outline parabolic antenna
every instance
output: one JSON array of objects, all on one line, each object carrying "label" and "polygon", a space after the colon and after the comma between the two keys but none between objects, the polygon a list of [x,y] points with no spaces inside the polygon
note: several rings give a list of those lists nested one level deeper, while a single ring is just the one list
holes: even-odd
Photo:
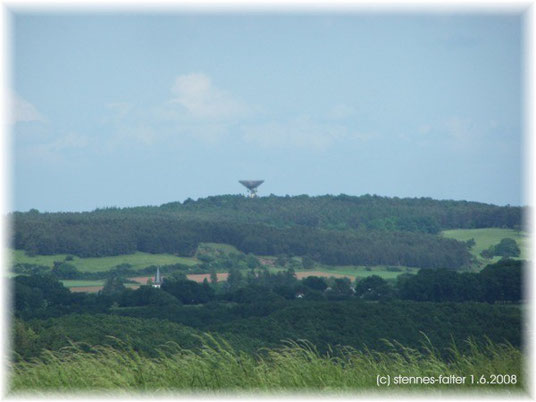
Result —
[{"label": "parabolic antenna", "polygon": [[257,188],[265,181],[263,180],[239,180],[239,184],[240,183],[248,189],[249,193],[249,197],[252,198],[256,197]]}]

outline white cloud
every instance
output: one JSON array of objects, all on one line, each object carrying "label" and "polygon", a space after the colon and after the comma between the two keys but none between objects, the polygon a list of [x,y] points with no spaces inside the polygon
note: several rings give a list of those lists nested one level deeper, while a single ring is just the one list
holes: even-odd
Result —
[{"label": "white cloud", "polygon": [[255,143],[263,147],[269,148],[276,147],[285,147],[304,148],[318,150],[324,150],[336,142],[351,140],[365,140],[371,137],[370,135],[350,131],[345,126],[327,125],[314,122],[308,117],[299,117],[284,124],[280,123],[271,123],[259,125],[251,125],[243,127],[243,140],[250,143]]},{"label": "white cloud", "polygon": [[137,107],[133,104],[128,102],[113,102],[105,105],[107,109],[112,113],[103,120],[104,125],[110,125],[111,129],[111,134],[105,139],[98,144],[98,148],[109,151],[127,146],[135,145],[150,146],[157,142],[163,135],[161,131],[157,131],[154,127],[154,122],[150,122],[150,116],[145,109]]},{"label": "white cloud", "polygon": [[418,139],[426,139],[435,141],[440,138],[447,140],[452,140],[458,142],[465,142],[474,140],[484,135],[487,129],[492,127],[491,123],[487,128],[478,124],[471,119],[454,116],[432,123],[434,124],[424,123],[417,127],[417,132],[421,135],[417,138],[409,136],[408,135],[407,140]]},{"label": "white cloud", "polygon": [[43,156],[48,156],[50,157],[57,156],[65,151],[70,151],[76,149],[81,149],[86,147],[89,145],[89,141],[86,136],[75,133],[69,133],[69,134],[62,136],[51,142],[37,145],[35,147],[35,151]]},{"label": "white cloud", "polygon": [[428,122],[416,128],[419,135],[415,135],[415,130],[409,135],[403,138],[408,141],[416,141],[416,144],[426,147],[446,147],[461,152],[470,152],[481,150],[484,144],[496,143],[498,145],[502,141],[501,134],[505,131],[501,129],[502,125],[495,120],[481,121],[465,116],[452,116],[430,123]]},{"label": "white cloud", "polygon": [[19,122],[44,121],[44,118],[34,105],[22,98],[15,94],[11,94],[9,101],[11,102],[9,110],[11,124],[15,124]]},{"label": "white cloud", "polygon": [[24,151],[24,155],[30,159],[46,160],[50,162],[57,162],[68,156],[71,151],[84,149],[90,145],[89,137],[75,133],[69,133],[50,142],[32,145]]},{"label": "white cloud", "polygon": [[241,116],[245,114],[247,107],[236,99],[229,93],[214,86],[209,76],[201,72],[183,75],[177,77],[172,88],[174,96],[172,102],[180,104],[192,117],[206,119],[227,119]]},{"label": "white cloud", "polygon": [[[329,110],[325,112],[323,121],[304,116],[281,122],[254,122],[253,118],[261,118],[269,113],[255,105],[246,105],[228,92],[214,85],[210,77],[203,73],[192,73],[176,76],[171,90],[173,98],[159,105],[147,108],[141,113],[133,113],[130,105],[122,102],[107,104],[108,108],[121,117],[126,116],[124,120],[116,121],[115,133],[108,139],[107,148],[112,149],[119,145],[134,144],[138,142],[148,146],[164,139],[171,146],[178,144],[188,145],[192,140],[214,145],[229,141],[240,141],[265,147],[290,147],[323,150],[337,142],[355,140],[364,140],[371,136],[351,130],[345,123],[336,121],[355,115],[356,111],[352,106],[345,104],[336,104]],[[147,124],[156,128],[150,130]]]}]

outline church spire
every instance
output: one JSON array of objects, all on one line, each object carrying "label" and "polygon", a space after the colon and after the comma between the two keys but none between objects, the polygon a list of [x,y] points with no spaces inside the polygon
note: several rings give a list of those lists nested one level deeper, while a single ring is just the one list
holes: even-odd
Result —
[{"label": "church spire", "polygon": [[155,280],[153,284],[153,287],[157,287],[159,288],[163,281],[162,279],[163,279],[160,274],[159,267],[157,267],[156,275],[155,276]]}]

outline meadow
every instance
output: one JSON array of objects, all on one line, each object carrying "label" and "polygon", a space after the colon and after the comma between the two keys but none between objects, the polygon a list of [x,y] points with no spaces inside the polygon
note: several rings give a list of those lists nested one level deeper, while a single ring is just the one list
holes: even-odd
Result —
[{"label": "meadow", "polygon": [[[416,274],[419,270],[419,268],[407,267],[402,266],[398,267],[385,266],[383,265],[366,267],[364,266],[331,266],[319,264],[310,269],[305,269],[299,268],[295,270],[298,277],[303,277],[307,275],[315,275],[327,277],[331,276],[338,277],[347,277],[353,280],[360,278],[365,278],[369,276],[376,275],[387,280],[394,280],[401,274],[407,273]],[[288,268],[275,267],[271,267],[268,269],[272,272],[284,271]]]},{"label": "meadow", "polygon": [[[442,359],[429,341],[425,341],[421,351],[395,343],[386,342],[391,351],[381,352],[343,347],[331,348],[327,353],[320,353],[313,344],[306,341],[289,341],[276,348],[265,348],[254,354],[236,350],[222,339],[204,335],[200,349],[184,349],[174,342],[158,347],[156,359],[143,356],[124,343],[119,349],[110,346],[82,347],[75,344],[54,352],[46,351],[37,359],[12,363],[11,394],[29,391],[36,392],[103,391],[136,392],[199,391],[217,392],[222,391],[319,391],[329,393],[338,393],[374,390],[397,392],[404,390],[422,391],[439,390],[491,390],[495,393],[502,391],[522,393],[523,389],[522,357],[519,349],[507,344],[480,343],[468,339],[469,352],[461,353],[455,345],[450,348],[450,360]],[[394,377],[398,376],[435,378],[433,385],[414,384],[394,385]],[[465,385],[439,384],[439,378],[448,379],[451,375],[465,378]],[[391,386],[377,386],[377,375],[391,376]],[[501,374],[499,384],[490,384],[496,374]]]},{"label": "meadow", "polygon": [[84,287],[88,287],[103,286],[104,282],[104,280],[60,280],[60,281],[64,286],[69,288]]},{"label": "meadow", "polygon": [[529,239],[526,232],[511,229],[497,228],[483,228],[479,229],[464,229],[446,230],[441,233],[444,237],[462,241],[467,241],[471,239],[475,239],[475,244],[470,251],[480,264],[496,263],[501,257],[495,257],[491,259],[485,259],[480,254],[483,250],[487,249],[491,246],[498,244],[503,238],[511,238],[516,241],[521,252],[519,259],[527,259],[529,255],[528,253],[529,247]]},{"label": "meadow", "polygon": [[[189,257],[182,257],[169,254],[152,254],[140,252],[130,254],[105,257],[85,258],[74,256],[72,260],[68,262],[76,267],[79,271],[86,272],[100,272],[107,271],[118,265],[125,264],[130,264],[133,269],[142,269],[148,266],[155,265],[163,265],[182,264],[192,266],[200,263],[197,259]],[[64,261],[67,256],[66,254],[43,255],[29,256],[22,250],[11,250],[12,265],[19,263],[25,263],[53,267],[54,261]]]}]

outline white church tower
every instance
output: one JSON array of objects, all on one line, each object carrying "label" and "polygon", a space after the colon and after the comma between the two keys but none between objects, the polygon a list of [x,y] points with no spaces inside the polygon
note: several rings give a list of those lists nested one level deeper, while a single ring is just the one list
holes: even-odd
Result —
[{"label": "white church tower", "polygon": [[161,277],[159,269],[159,267],[157,267],[157,271],[155,277],[155,279],[152,285],[152,286],[156,288],[160,288],[162,283],[163,283],[163,277]]}]

